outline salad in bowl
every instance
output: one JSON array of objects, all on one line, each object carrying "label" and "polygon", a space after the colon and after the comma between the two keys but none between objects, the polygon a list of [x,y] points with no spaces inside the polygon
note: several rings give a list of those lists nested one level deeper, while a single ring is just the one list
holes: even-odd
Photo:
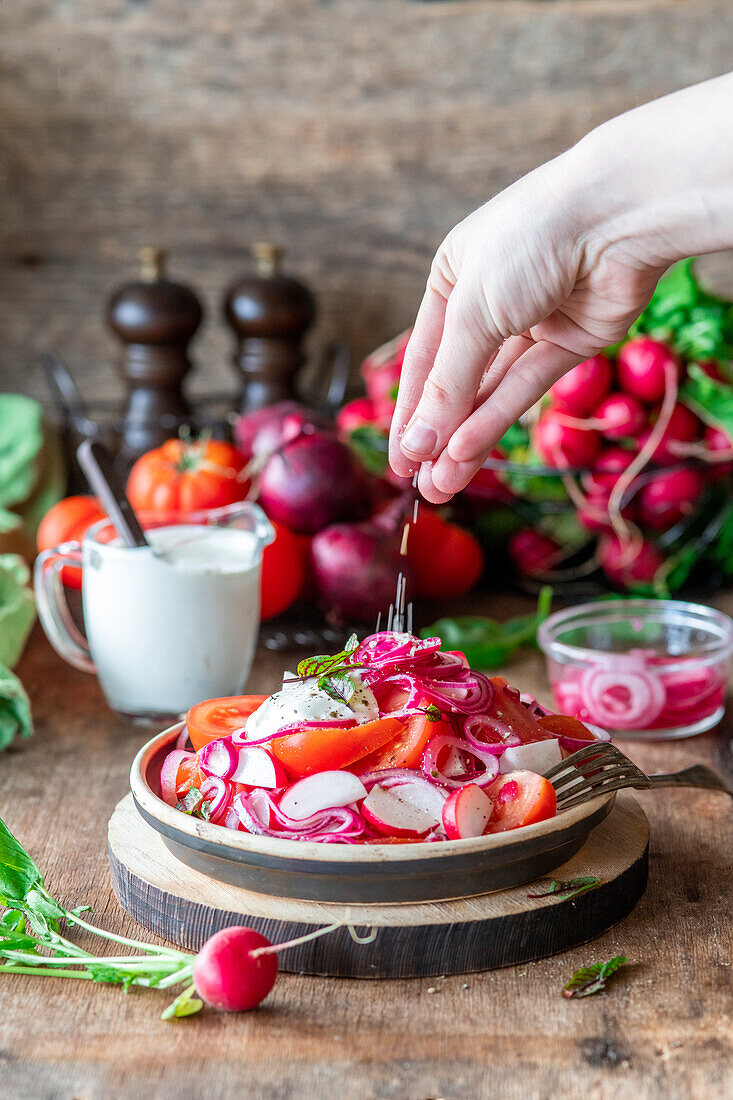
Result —
[{"label": "salad in bowl", "polygon": [[205,701],[191,708],[177,743],[164,760],[160,775],[161,796],[168,805],[221,826],[261,836],[335,844],[376,844],[455,840],[511,830],[551,818],[556,814],[555,791],[542,774],[563,757],[589,741],[606,739],[606,735],[571,716],[553,714],[499,676],[491,677],[471,669],[463,653],[441,650],[440,638],[421,640],[408,633],[382,631],[360,641],[353,635],[340,653],[301,660],[295,673],[286,673],[281,688],[269,696],[245,696]]}]

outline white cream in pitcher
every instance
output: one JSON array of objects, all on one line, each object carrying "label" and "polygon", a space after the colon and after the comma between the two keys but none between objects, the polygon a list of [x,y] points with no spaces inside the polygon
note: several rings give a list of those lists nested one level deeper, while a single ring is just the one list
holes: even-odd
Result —
[{"label": "white cream in pitcher", "polygon": [[202,698],[241,692],[250,668],[259,625],[261,544],[254,532],[233,528],[178,525],[146,531],[151,548],[129,549],[117,544],[85,546],[83,596],[85,625],[98,674],[111,705],[123,713],[162,712],[180,714]]}]

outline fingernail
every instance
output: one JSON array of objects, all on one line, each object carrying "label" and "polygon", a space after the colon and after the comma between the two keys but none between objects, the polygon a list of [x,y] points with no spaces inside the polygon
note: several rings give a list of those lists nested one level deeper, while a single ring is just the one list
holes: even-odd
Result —
[{"label": "fingernail", "polygon": [[401,440],[402,449],[416,455],[431,455],[437,443],[437,431],[420,418],[412,420],[407,427]]}]

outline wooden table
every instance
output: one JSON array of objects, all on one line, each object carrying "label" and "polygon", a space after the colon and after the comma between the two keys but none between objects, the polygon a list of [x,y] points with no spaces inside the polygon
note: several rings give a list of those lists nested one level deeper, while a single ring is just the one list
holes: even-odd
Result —
[{"label": "wooden table", "polygon": [[[229,1016],[209,1011],[185,1021],[161,1022],[165,994],[144,989],[125,994],[117,987],[15,976],[3,976],[0,1021],[0,1096],[16,1098],[171,1097],[180,1100],[226,1097],[411,1100],[496,1098],[523,1100],[558,1097],[681,1100],[733,1096],[731,1003],[733,814],[725,797],[701,792],[663,791],[639,796],[652,825],[651,873],[647,895],[630,917],[599,940],[560,957],[466,978],[370,982],[281,976],[266,1005],[249,1015]],[[69,906],[90,902],[97,922],[129,936],[148,938],[122,912],[110,890],[105,831],[112,807],[125,792],[130,761],[147,735],[120,723],[107,709],[94,679],[62,664],[37,630],[19,670],[33,698],[36,736],[0,758],[1,815],[39,862],[51,891]],[[632,756],[647,770],[671,770],[699,760],[721,764],[721,737],[707,736],[675,744],[626,744]],[[604,994],[578,1002],[562,999],[561,986],[577,967],[623,952],[631,962]],[[509,667],[512,680],[548,699],[540,655],[530,654]],[[260,650],[252,677],[252,691],[273,690],[284,656]],[[518,610],[520,601],[490,601],[498,615]]]}]

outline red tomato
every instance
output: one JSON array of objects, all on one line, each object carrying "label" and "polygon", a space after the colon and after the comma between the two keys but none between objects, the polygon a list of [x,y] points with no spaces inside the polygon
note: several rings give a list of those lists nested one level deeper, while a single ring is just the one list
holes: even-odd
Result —
[{"label": "red tomato", "polygon": [[270,743],[270,749],[292,776],[300,777],[326,770],[345,768],[380,748],[399,734],[404,724],[398,720],[388,717],[350,727],[333,727],[313,728],[275,738]]},{"label": "red tomato", "polygon": [[498,776],[485,790],[487,795],[494,803],[493,812],[486,831],[490,833],[500,832],[535,823],[555,816],[557,803],[555,791],[550,782],[538,774],[528,771],[517,771]]},{"label": "red tomato", "polygon": [[231,445],[222,441],[202,439],[194,442],[173,439],[140,457],[133,466],[127,482],[127,494],[134,508],[152,515],[159,513],[185,514],[229,505],[244,500],[249,489],[249,482],[243,474],[247,459]]},{"label": "red tomato", "polygon": [[275,541],[264,549],[262,564],[261,597],[261,619],[264,621],[274,617],[288,608],[302,594],[306,575],[306,557],[301,539],[282,523],[272,521],[276,534]]},{"label": "red tomato", "polygon": [[197,704],[188,711],[186,721],[189,738],[196,751],[211,741],[228,736],[245,725],[246,719],[269,697],[265,695],[245,695],[207,700]]},{"label": "red tomato", "polygon": [[176,777],[176,793],[179,798],[186,794],[192,786],[199,788],[204,779],[204,775],[200,772],[197,755],[183,759],[179,765]]},{"label": "red tomato", "polygon": [[532,717],[511,688],[507,693],[508,684],[504,677],[496,676],[490,678],[495,690],[495,695],[489,713],[508,725],[519,737],[522,743],[527,743],[554,738],[558,735],[549,732],[540,725],[536,719]]},{"label": "red tomato", "polygon": [[[87,495],[69,496],[55,504],[44,516],[38,528],[36,540],[38,552],[52,548],[68,541],[81,541],[88,528],[107,515],[95,497]],[[63,583],[70,588],[80,589],[82,582],[82,572],[80,568],[65,566],[61,573]]]},{"label": "red tomato", "polygon": [[469,592],[479,579],[484,569],[484,558],[480,545],[471,533],[456,525],[446,521],[423,504],[419,509],[417,522],[410,525],[407,546],[407,556],[413,570],[417,593],[421,597],[434,599],[453,598]]},{"label": "red tomato", "polygon": [[[359,773],[396,767],[419,768],[423,752],[429,740],[436,734],[454,734],[455,732],[449,718],[445,717],[437,721],[430,721],[426,714],[419,714],[412,717],[400,719],[404,724],[398,736],[359,762]],[[401,710],[409,694],[402,690],[393,690],[381,703],[382,710],[388,712]],[[428,705],[428,699],[418,705]]]},{"label": "red tomato", "polygon": [[577,717],[560,714],[552,714],[537,718],[538,724],[545,730],[549,731],[553,737],[568,737],[584,741],[592,742],[597,739],[590,730]]}]

